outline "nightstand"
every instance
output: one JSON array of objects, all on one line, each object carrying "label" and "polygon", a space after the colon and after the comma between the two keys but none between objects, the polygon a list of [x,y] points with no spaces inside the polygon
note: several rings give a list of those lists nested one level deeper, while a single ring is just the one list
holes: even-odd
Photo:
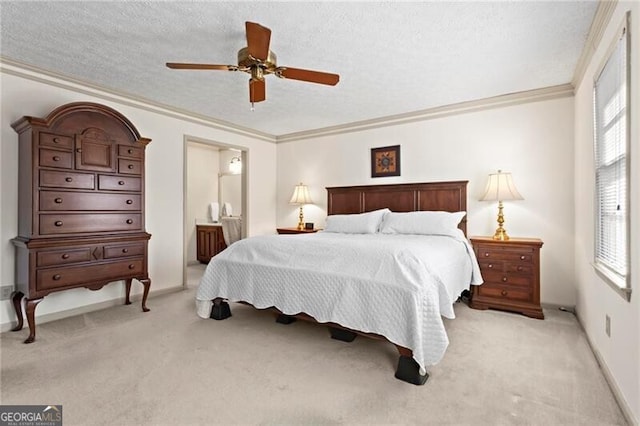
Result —
[{"label": "nightstand", "polygon": [[278,235],[279,234],[299,234],[314,233],[318,231],[318,229],[304,229],[300,230],[294,227],[295,228],[277,228]]},{"label": "nightstand", "polygon": [[475,251],[484,281],[481,286],[472,286],[471,308],[484,310],[489,308],[517,312],[533,318],[544,319],[544,315],[540,304],[540,267],[539,252],[543,244],[541,240],[533,238],[512,238],[506,241],[495,240],[490,237],[472,237],[470,239]]}]

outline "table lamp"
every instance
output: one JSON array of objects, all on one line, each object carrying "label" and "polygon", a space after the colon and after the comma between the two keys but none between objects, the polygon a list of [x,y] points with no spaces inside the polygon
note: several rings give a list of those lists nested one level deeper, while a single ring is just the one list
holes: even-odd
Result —
[{"label": "table lamp", "polygon": [[511,173],[498,170],[498,172],[490,175],[484,194],[479,201],[498,201],[498,216],[497,218],[498,226],[492,239],[504,241],[509,240],[507,233],[503,226],[504,222],[503,207],[503,201],[519,200],[523,200],[523,198],[516,188],[513,182]]},{"label": "table lamp", "polygon": [[290,204],[296,204],[300,205],[299,212],[299,222],[297,226],[297,230],[303,230],[304,226],[303,205],[308,204],[313,204],[309,194],[308,187],[301,183],[295,186],[293,194],[290,200]]}]

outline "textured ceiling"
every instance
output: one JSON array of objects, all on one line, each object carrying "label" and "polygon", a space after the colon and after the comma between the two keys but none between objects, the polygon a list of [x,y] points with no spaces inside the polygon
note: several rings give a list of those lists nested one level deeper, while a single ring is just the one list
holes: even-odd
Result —
[{"label": "textured ceiling", "polygon": [[[0,53],[1,57],[107,88],[273,135],[280,135],[365,120],[570,82],[598,4],[594,1],[422,2],[45,2],[0,1]],[[271,48],[278,56],[278,65],[340,73],[340,82],[334,87],[267,77],[267,99],[251,111],[248,99],[248,74],[238,72],[169,70],[164,62],[194,62],[235,65],[237,51],[246,45],[244,21],[253,21],[272,29]]]}]

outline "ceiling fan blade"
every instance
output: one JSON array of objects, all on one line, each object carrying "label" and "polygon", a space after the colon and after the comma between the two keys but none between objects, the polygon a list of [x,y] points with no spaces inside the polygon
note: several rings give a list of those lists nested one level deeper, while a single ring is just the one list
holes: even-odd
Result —
[{"label": "ceiling fan blade", "polygon": [[275,73],[278,77],[309,82],[335,86],[339,81],[339,75],[335,74],[316,71],[301,69],[286,67],[279,67]]},{"label": "ceiling fan blade", "polygon": [[205,64],[183,63],[166,63],[166,67],[173,69],[201,70],[219,70],[234,71],[238,70],[238,67],[234,65],[225,65]]},{"label": "ceiling fan blade", "polygon": [[257,102],[261,102],[266,100],[266,85],[265,81],[263,81],[251,78],[249,81],[249,86],[250,102],[254,103]]},{"label": "ceiling fan blade", "polygon": [[269,28],[264,27],[259,24],[246,21],[246,33],[248,52],[252,57],[261,61],[266,61],[269,54],[269,48],[271,32]]}]

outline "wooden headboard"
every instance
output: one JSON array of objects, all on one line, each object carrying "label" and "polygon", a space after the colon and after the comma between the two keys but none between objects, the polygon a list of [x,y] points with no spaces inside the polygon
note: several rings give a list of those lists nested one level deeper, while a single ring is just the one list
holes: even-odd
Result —
[{"label": "wooden headboard", "polygon": [[[449,182],[416,183],[404,184],[371,185],[340,187],[326,187],[328,194],[328,214],[348,214],[368,212],[386,207],[395,212],[424,211],[445,211],[454,212],[467,210],[467,194],[466,190],[468,181],[453,181]],[[467,221],[465,216],[458,227],[466,234],[466,225]]]}]

